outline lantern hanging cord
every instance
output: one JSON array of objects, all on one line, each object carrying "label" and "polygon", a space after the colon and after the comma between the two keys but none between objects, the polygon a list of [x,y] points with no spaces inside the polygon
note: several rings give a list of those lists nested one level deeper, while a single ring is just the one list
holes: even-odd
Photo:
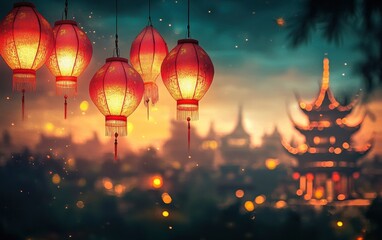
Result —
[{"label": "lantern hanging cord", "polygon": [[119,57],[120,51],[119,52],[118,41],[118,0],[115,1],[116,11],[116,27],[115,42],[115,52],[117,56],[118,57]]},{"label": "lantern hanging cord", "polygon": [[118,139],[117,141],[118,135],[118,133],[115,133],[114,136],[115,136],[114,147],[114,160],[117,161],[118,159],[118,155],[117,148],[118,150],[117,144],[118,146]]},{"label": "lantern hanging cord", "polygon": [[188,129],[188,139],[187,137],[188,143],[188,155],[190,155],[190,132],[191,128],[190,123],[191,118],[189,117],[187,117]]},{"label": "lantern hanging cord", "polygon": [[67,95],[64,95],[64,119],[67,119]]},{"label": "lantern hanging cord", "polygon": [[24,122],[25,116],[25,89],[22,89],[22,119]]},{"label": "lantern hanging cord", "polygon": [[148,16],[149,22],[147,23],[151,26],[152,26],[151,13],[151,0],[149,0],[149,5],[148,12],[149,18]]},{"label": "lantern hanging cord", "polygon": [[188,18],[187,33],[187,37],[190,38],[190,0],[188,0]]},{"label": "lantern hanging cord", "polygon": [[66,0],[65,3],[65,11],[64,9],[65,16],[65,20],[67,20],[68,10],[68,0]]}]

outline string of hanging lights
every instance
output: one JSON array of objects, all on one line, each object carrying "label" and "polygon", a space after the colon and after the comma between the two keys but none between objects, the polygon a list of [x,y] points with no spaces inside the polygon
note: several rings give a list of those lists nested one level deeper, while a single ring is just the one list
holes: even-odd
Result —
[{"label": "string of hanging lights", "polygon": [[68,9],[68,0],[65,0],[65,20],[56,21],[53,30],[55,42],[54,48],[47,61],[46,65],[51,72],[56,78],[56,95],[60,96],[64,96],[64,118],[67,119],[67,98],[77,95],[77,81],[78,77],[86,68],[90,62],[92,55],[92,45],[86,34],[78,26],[76,21],[70,20],[67,19]]},{"label": "string of hanging lights", "polygon": [[127,117],[132,114],[141,102],[144,90],[144,84],[142,78],[136,70],[128,64],[128,59],[120,57],[120,51],[118,45],[118,1],[116,0],[116,24],[115,47],[113,57],[106,59],[106,63],[96,72],[90,82],[89,88],[89,92],[91,99],[98,109],[105,117],[106,136],[115,136],[114,151],[114,160],[117,161],[118,157],[117,150],[118,136],[127,136]]}]

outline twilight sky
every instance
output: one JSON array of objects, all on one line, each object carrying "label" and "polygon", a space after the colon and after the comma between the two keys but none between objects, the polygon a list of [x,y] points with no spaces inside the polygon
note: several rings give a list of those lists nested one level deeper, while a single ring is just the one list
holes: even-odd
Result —
[{"label": "twilight sky", "polygon": [[[288,120],[286,108],[288,105],[297,120],[305,121],[302,114],[298,112],[293,92],[298,92],[304,100],[311,101],[316,96],[321,78],[323,58],[327,52],[330,62],[331,88],[339,101],[346,94],[355,94],[362,86],[361,78],[354,73],[355,65],[359,56],[352,35],[345,36],[345,40],[340,46],[327,43],[320,36],[319,30],[313,34],[307,45],[294,49],[288,46],[288,27],[300,10],[305,0],[271,0],[267,1],[237,0],[191,0],[191,37],[196,39],[210,56],[215,66],[215,77],[210,89],[200,103],[200,121],[191,123],[201,135],[205,135],[212,120],[215,124],[216,131],[221,134],[227,133],[233,129],[236,123],[238,105],[243,104],[246,130],[252,135],[253,145],[261,144],[261,135],[271,132],[276,124],[287,139],[297,134]],[[75,18],[93,43],[93,57],[89,66],[79,78],[78,96],[74,99],[69,99],[69,115],[67,120],[63,120],[63,98],[55,96],[54,78],[45,66],[37,72],[37,92],[26,94],[26,108],[27,118],[25,122],[21,122],[21,93],[12,93],[12,83],[11,71],[1,58],[0,63],[0,70],[2,78],[0,82],[0,106],[2,110],[2,116],[0,120],[0,131],[8,129],[15,138],[16,143],[32,146],[37,142],[41,133],[59,136],[71,134],[75,142],[82,142],[92,137],[95,130],[103,141],[109,141],[104,135],[104,118],[89,98],[88,87],[93,74],[104,64],[105,59],[113,55],[115,28],[115,1],[88,0],[76,1],[69,1],[69,19]],[[170,119],[175,118],[176,105],[159,78],[157,82],[160,89],[160,101],[152,110],[150,122],[146,120],[146,112],[143,102],[128,120],[130,123],[128,141],[131,147],[137,149],[150,145],[160,148],[164,139],[168,138]],[[186,37],[187,14],[187,0],[151,0],[151,15],[154,27],[161,33],[171,50],[179,39]],[[128,58],[131,44],[136,35],[146,26],[148,19],[148,1],[133,0],[127,1],[119,0],[119,33],[121,56]],[[377,145],[374,149],[380,149],[382,119],[381,92],[376,91],[367,106],[377,118],[374,122],[368,117],[355,139],[363,143],[376,131]],[[55,21],[61,19],[64,8],[64,0],[34,0],[37,10],[53,25]],[[0,17],[3,18],[13,7],[13,1],[0,1]],[[86,100],[90,105],[84,112],[80,108],[80,103]],[[279,26],[276,21],[280,17],[286,20],[285,26]],[[358,109],[353,116],[357,120],[363,111]]]}]

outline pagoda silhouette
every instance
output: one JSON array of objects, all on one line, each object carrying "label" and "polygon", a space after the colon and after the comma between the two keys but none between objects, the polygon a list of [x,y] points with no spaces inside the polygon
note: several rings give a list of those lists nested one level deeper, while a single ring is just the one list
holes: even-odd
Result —
[{"label": "pagoda silhouette", "polygon": [[328,58],[324,58],[323,63],[323,75],[320,90],[316,99],[311,103],[304,102],[298,99],[300,109],[308,119],[308,125],[304,126],[299,124],[294,121],[289,113],[289,116],[296,130],[300,132],[305,138],[305,143],[295,147],[285,141],[282,141],[284,147],[293,157],[297,159],[298,166],[294,168],[293,179],[299,182],[299,187],[295,194],[307,200],[320,200],[328,202],[348,200],[359,198],[355,188],[355,182],[360,176],[360,170],[357,161],[368,153],[372,146],[372,141],[370,141],[362,147],[355,147],[351,139],[354,134],[360,129],[366,114],[359,121],[354,124],[349,124],[349,116],[352,111],[359,102],[359,97],[354,99],[349,103],[343,105],[336,100],[329,86],[329,62]]}]

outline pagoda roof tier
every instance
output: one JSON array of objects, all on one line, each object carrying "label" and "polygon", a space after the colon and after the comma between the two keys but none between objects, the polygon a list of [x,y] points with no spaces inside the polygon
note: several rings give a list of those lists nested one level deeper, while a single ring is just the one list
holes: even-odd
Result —
[{"label": "pagoda roof tier", "polygon": [[323,64],[323,75],[320,90],[315,100],[311,103],[305,103],[296,95],[299,105],[300,109],[308,116],[314,114],[314,113],[323,114],[323,112],[329,112],[336,113],[334,112],[341,113],[347,115],[351,112],[353,108],[359,101],[359,97],[352,100],[349,104],[345,105],[341,105],[335,98],[330,88],[329,71],[329,59],[324,57]]},{"label": "pagoda roof tier", "polygon": [[329,147],[328,151],[323,152],[318,148],[310,147],[305,144],[299,145],[301,146],[297,148],[292,146],[288,143],[286,141],[282,141],[282,144],[289,154],[294,157],[297,158],[298,162],[305,162],[309,161],[310,162],[321,161],[324,159],[333,160],[339,159],[351,161],[356,161],[360,158],[368,153],[371,149],[373,144],[373,139],[366,144],[362,147],[358,148],[353,148],[345,149],[337,147],[335,149],[333,146],[331,150]]},{"label": "pagoda roof tier", "polygon": [[355,172],[359,172],[360,171],[360,167],[358,166],[341,166],[338,165],[330,167],[312,166],[308,166],[300,167],[300,166],[293,168],[293,170],[300,173],[300,174],[315,173],[323,173],[332,174],[333,172],[348,173],[349,175]]}]

